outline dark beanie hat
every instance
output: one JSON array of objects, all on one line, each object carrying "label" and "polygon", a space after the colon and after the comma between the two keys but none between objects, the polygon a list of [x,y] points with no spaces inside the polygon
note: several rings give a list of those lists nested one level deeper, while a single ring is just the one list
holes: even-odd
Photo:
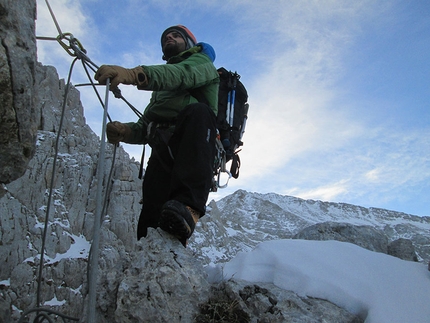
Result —
[{"label": "dark beanie hat", "polygon": [[185,26],[181,25],[175,25],[177,26],[172,26],[166,29],[163,33],[161,37],[161,45],[163,48],[163,41],[165,36],[169,33],[175,31],[179,33],[185,41],[186,45],[186,49],[193,47],[197,44],[197,41],[194,35]]}]

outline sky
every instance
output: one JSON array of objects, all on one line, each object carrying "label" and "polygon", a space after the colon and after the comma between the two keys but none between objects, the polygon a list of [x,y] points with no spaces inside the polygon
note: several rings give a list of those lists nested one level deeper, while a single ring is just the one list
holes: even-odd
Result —
[{"label": "sky", "polygon": [[241,253],[225,264],[213,265],[206,268],[210,281],[215,283],[223,279],[227,280],[231,278],[256,283],[272,283],[282,289],[293,291],[303,297],[308,296],[327,300],[363,318],[366,323],[403,323],[407,322],[424,323],[429,321],[430,309],[428,305],[430,301],[430,273],[423,264],[404,260],[384,254],[370,251],[350,243],[335,241],[288,240],[263,241],[251,252]]},{"label": "sky", "polygon": [[[160,35],[167,27],[178,24],[186,25],[200,41],[210,43],[218,54],[214,65],[238,72],[248,91],[250,109],[240,154],[241,166],[239,179],[231,179],[227,188],[210,194],[209,200],[217,200],[239,189],[261,193],[275,193],[303,198],[381,208],[430,217],[430,95],[428,78],[430,74],[430,4],[425,0],[358,1],[324,0],[213,1],[129,0],[51,0],[50,3],[62,33],[70,32],[80,41],[92,62],[98,66],[108,64],[132,68],[139,65],[165,64],[161,58]],[[38,40],[38,60],[45,65],[55,66],[61,78],[67,79],[72,58],[56,41]],[[100,136],[103,111],[91,87],[79,87],[87,122],[94,131]],[[37,0],[36,36],[56,37],[59,33],[49,13],[45,0]],[[137,121],[137,116],[122,101],[110,96],[108,103],[109,113],[113,120],[124,122]],[[143,111],[151,94],[123,84],[120,89],[125,98],[139,110]],[[71,80],[73,84],[89,83],[81,64],[75,64]],[[122,145],[132,158],[140,160],[142,146]]]}]

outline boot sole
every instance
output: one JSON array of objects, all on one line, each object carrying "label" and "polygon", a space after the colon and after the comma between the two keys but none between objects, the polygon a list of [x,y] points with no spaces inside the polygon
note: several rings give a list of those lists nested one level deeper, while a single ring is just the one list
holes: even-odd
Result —
[{"label": "boot sole", "polygon": [[180,215],[174,212],[169,212],[169,210],[164,210],[161,215],[160,223],[159,225],[161,229],[171,234],[177,238],[182,242],[188,239],[192,233],[192,231],[186,220]]}]

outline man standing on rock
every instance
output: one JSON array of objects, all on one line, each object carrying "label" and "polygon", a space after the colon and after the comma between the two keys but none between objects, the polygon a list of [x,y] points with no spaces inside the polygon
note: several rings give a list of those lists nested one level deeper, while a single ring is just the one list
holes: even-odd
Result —
[{"label": "man standing on rock", "polygon": [[153,150],[147,165],[143,185],[143,205],[138,224],[137,238],[146,237],[148,227],[160,228],[175,236],[185,246],[194,229],[198,219],[205,214],[205,207],[212,184],[215,152],[216,124],[216,115],[218,107],[218,91],[219,77],[213,62],[216,54],[209,44],[197,42],[195,36],[184,26],[178,25],[167,28],[162,34],[161,43],[163,58],[168,64],[150,66],[144,65],[129,69],[118,66],[104,65],[96,72],[95,79],[104,85],[109,77],[111,90],[115,90],[119,83],[136,85],[138,89],[153,91],[151,99],[142,116],[137,122],[122,123],[115,121],[107,124],[107,139],[114,144],[121,142],[132,144],[149,144]]}]

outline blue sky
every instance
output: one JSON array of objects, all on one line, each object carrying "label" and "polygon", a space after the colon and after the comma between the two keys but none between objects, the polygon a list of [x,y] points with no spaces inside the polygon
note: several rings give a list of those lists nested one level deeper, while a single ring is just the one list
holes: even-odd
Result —
[{"label": "blue sky", "polygon": [[[145,1],[83,0],[50,0],[51,5],[62,31],[71,33],[80,40],[92,61],[98,65],[111,64],[132,67],[139,65],[161,64],[160,35],[169,25],[184,24],[194,33],[198,40],[210,43],[217,52],[216,66],[238,71],[248,89],[250,109],[241,157],[242,163],[239,180],[230,180],[228,188],[211,194],[210,199],[218,199],[239,189],[262,193],[271,192],[305,198],[383,208],[418,215],[430,216],[430,59],[430,4],[426,0],[406,1],[339,1],[335,0],[267,1],[191,1],[149,0]],[[38,58],[43,64],[55,66],[61,78],[66,78],[72,58],[55,42],[38,41]],[[102,111],[91,88],[79,88],[87,122],[96,133],[100,135]],[[58,36],[44,0],[38,0],[37,36]],[[136,120],[136,116],[121,101],[111,98],[108,110],[113,119],[124,122]],[[121,86],[122,93],[136,108],[143,111],[151,94],[129,86]],[[140,161],[141,146],[124,145],[125,151]],[[86,82],[82,69],[77,66],[72,77],[73,84]]]}]

